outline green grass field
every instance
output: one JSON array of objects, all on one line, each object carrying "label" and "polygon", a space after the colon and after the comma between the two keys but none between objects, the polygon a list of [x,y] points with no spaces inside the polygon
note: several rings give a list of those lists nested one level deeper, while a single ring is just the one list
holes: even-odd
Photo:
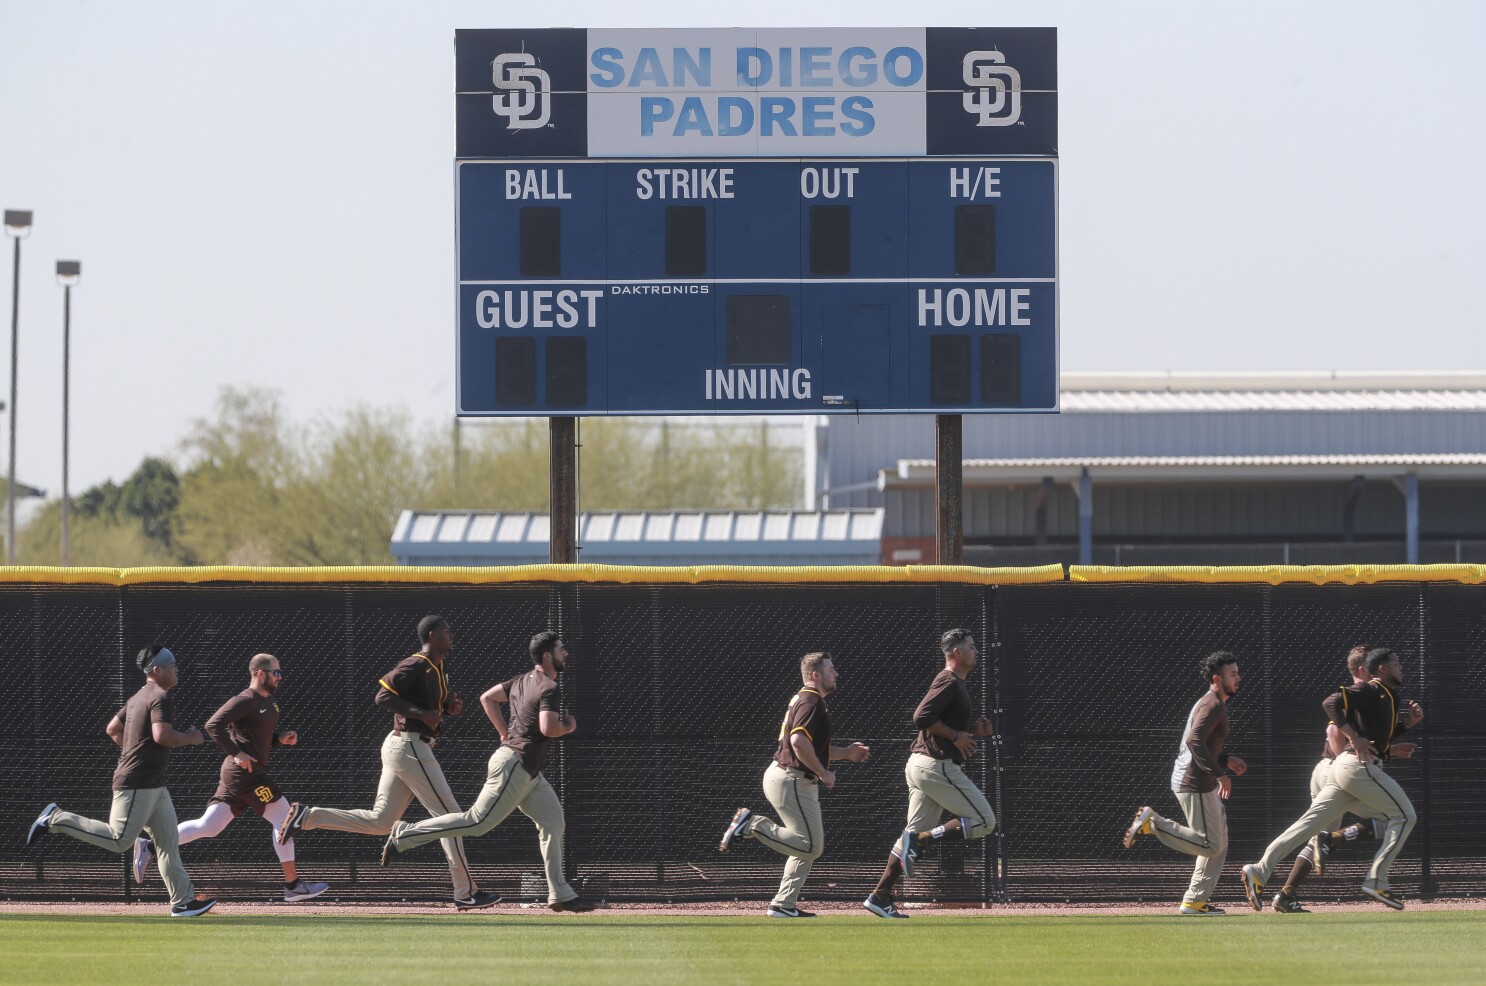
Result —
[{"label": "green grass field", "polygon": [[1486,911],[1352,912],[1303,916],[1249,915],[1203,920],[1168,917],[915,916],[911,921],[891,922],[855,915],[786,922],[759,917],[638,917],[600,913],[587,916],[212,916],[187,922],[156,916],[0,915],[0,981],[20,983],[318,983],[458,984],[493,980],[538,984],[621,983],[782,983],[841,984],[1001,982],[1023,984],[1122,983],[1285,983],[1480,983],[1486,980]]}]

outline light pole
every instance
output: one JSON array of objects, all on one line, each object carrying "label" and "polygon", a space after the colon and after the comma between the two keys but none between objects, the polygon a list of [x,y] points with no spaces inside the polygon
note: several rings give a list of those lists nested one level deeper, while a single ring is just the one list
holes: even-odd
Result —
[{"label": "light pole", "polygon": [[20,257],[20,241],[30,232],[33,213],[29,210],[4,210],[4,232],[15,241],[13,255],[13,285],[9,417],[9,462],[7,496],[7,565],[14,566],[16,558],[16,469],[16,415],[18,348],[18,308]]},{"label": "light pole", "polygon": [[64,287],[64,330],[63,385],[62,468],[61,522],[61,544],[60,561],[62,566],[69,566],[69,415],[70,393],[70,297],[71,287],[80,281],[80,262],[60,260],[56,264],[57,282]]}]

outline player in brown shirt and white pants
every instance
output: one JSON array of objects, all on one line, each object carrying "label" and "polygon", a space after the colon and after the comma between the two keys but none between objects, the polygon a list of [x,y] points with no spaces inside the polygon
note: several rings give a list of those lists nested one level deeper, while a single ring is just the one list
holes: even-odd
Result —
[{"label": "player in brown shirt and white pants", "polygon": [[[918,730],[904,771],[910,794],[906,827],[891,851],[888,862],[876,888],[862,905],[877,917],[900,919],[908,917],[893,904],[893,889],[899,875],[912,878],[915,861],[922,848],[937,840],[959,841],[983,838],[993,832],[997,821],[993,810],[982,791],[965,775],[962,766],[976,751],[975,738],[992,735],[991,723],[983,716],[972,720],[973,710],[965,680],[977,665],[979,652],[972,634],[966,629],[952,629],[943,634],[939,644],[945,663],[915,711],[913,723]],[[938,824],[946,812],[953,816],[949,822]]]},{"label": "player in brown shirt and white pants", "polygon": [[823,853],[825,841],[818,785],[833,789],[837,778],[828,766],[831,761],[865,762],[871,750],[861,742],[842,747],[831,745],[832,724],[825,698],[836,691],[838,678],[831,655],[825,651],[806,654],[799,663],[803,686],[792,698],[780,728],[775,755],[764,775],[763,787],[766,798],[778,813],[783,825],[753,814],[747,807],[738,808],[720,840],[719,851],[725,853],[735,838],[752,838],[788,857],[778,892],[765,913],[774,918],[808,918],[816,915],[798,908],[798,898],[814,861]]},{"label": "player in brown shirt and white pants", "polygon": [[[279,828],[278,839],[282,845],[301,832],[322,828],[385,837],[416,797],[432,817],[460,810],[433,750],[438,741],[444,717],[461,714],[463,699],[449,689],[446,662],[454,642],[452,630],[442,616],[430,615],[421,620],[417,631],[423,649],[400,662],[379,681],[374,703],[393,714],[393,728],[381,746],[382,773],[372,809],[343,810],[292,804],[289,816]],[[498,894],[477,889],[460,840],[446,839],[442,846],[449,865],[457,911],[487,908],[501,900]]]},{"label": "player in brown shirt and white pants", "polygon": [[1229,730],[1226,702],[1238,692],[1241,681],[1236,657],[1228,652],[1215,652],[1202,660],[1199,671],[1209,687],[1189,713],[1172,776],[1172,787],[1188,821],[1185,826],[1156,813],[1149,805],[1139,809],[1124,836],[1124,847],[1130,848],[1139,834],[1153,834],[1161,843],[1180,852],[1197,857],[1193,875],[1178,911],[1181,916],[1218,916],[1225,912],[1209,903],[1229,847],[1226,816],[1222,802],[1230,796],[1232,781],[1226,770],[1240,776],[1248,769],[1243,759],[1222,752]]},{"label": "player in brown shirt and white pants", "polygon": [[[469,811],[445,814],[416,824],[396,823],[383,849],[382,865],[386,866],[397,856],[434,840],[480,836],[490,831],[518,808],[537,826],[549,891],[548,906],[555,911],[583,912],[592,910],[595,904],[577,894],[565,879],[562,857],[562,841],[565,823],[561,802],[541,771],[547,761],[551,740],[572,734],[578,728],[574,716],[561,714],[556,677],[565,669],[568,653],[556,631],[545,631],[534,636],[528,648],[533,664],[529,672],[490,688],[481,697],[482,707],[504,742],[489,760],[486,782]],[[510,703],[510,722],[502,715],[500,705]]]},{"label": "player in brown shirt and white pants", "polygon": [[[297,745],[297,731],[276,731],[281,709],[273,698],[283,680],[279,658],[262,652],[249,660],[250,686],[224,703],[205,724],[204,730],[226,754],[220,769],[218,786],[203,815],[179,825],[179,845],[220,835],[236,816],[247,810],[257,814],[270,824],[270,840],[284,872],[284,901],[293,903],[311,899],[327,891],[328,883],[300,880],[297,871],[294,840],[282,844],[274,837],[279,826],[290,816],[290,805],[267,770],[272,747]],[[133,870],[136,883],[143,883],[155,847],[149,839],[141,838],[136,841]]]}]

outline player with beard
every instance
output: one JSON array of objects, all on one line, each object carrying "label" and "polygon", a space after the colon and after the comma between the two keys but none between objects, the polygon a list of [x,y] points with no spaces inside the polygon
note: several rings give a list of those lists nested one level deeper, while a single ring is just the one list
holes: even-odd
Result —
[{"label": "player with beard", "polygon": [[[399,855],[436,840],[481,836],[494,828],[518,808],[536,824],[549,892],[548,906],[554,911],[587,912],[596,905],[581,896],[565,881],[562,858],[562,841],[565,823],[561,802],[541,771],[547,762],[552,740],[574,733],[577,727],[575,717],[561,713],[557,677],[566,667],[568,653],[558,633],[550,630],[534,635],[528,647],[533,666],[528,672],[490,688],[481,697],[481,705],[503,742],[489,760],[486,782],[469,811],[442,815],[416,824],[396,823],[384,846],[381,861],[384,867]],[[506,720],[499,707],[510,704],[510,721]]]},{"label": "player with beard", "polygon": [[1196,857],[1193,875],[1178,911],[1181,916],[1217,916],[1225,912],[1211,905],[1211,894],[1219,877],[1229,844],[1224,802],[1231,794],[1232,780],[1227,771],[1239,777],[1247,771],[1245,761],[1222,750],[1230,729],[1226,702],[1238,692],[1241,680],[1236,657],[1228,652],[1214,652],[1202,660],[1199,671],[1208,688],[1189,713],[1170,783],[1188,821],[1184,826],[1155,812],[1149,805],[1139,809],[1124,836],[1124,847],[1130,848],[1138,835],[1152,834],[1165,846]]},{"label": "player with beard", "polygon": [[816,916],[797,907],[801,890],[815,860],[822,854],[825,845],[818,785],[833,789],[837,778],[827,765],[832,761],[865,762],[871,750],[861,742],[842,747],[831,745],[832,724],[825,699],[837,690],[837,674],[831,654],[824,652],[806,654],[799,663],[803,686],[791,700],[779,731],[776,753],[763,778],[764,793],[784,824],[754,815],[746,806],[738,809],[723,834],[718,851],[726,853],[735,838],[752,838],[788,857],[779,890],[767,909],[767,916],[778,918],[806,918]]},{"label": "player with beard", "polygon": [[[951,629],[942,635],[939,646],[945,663],[915,711],[913,722],[918,731],[904,772],[910,794],[906,827],[890,852],[889,860],[876,888],[866,899],[863,906],[875,916],[891,919],[908,918],[893,903],[893,888],[899,876],[911,878],[919,852],[938,840],[958,841],[980,839],[995,831],[995,815],[985,795],[966,775],[961,767],[975,753],[977,737],[992,736],[992,725],[983,715],[974,721],[970,696],[965,681],[977,665],[979,652],[971,632],[965,629]],[[947,823],[938,824],[946,812],[953,816]]]},{"label": "player with beard", "polygon": [[1385,827],[1380,846],[1362,886],[1362,893],[1396,910],[1404,909],[1404,901],[1390,890],[1389,872],[1418,818],[1407,794],[1381,767],[1395,753],[1393,740],[1422,721],[1424,711],[1416,700],[1402,706],[1397,692],[1404,678],[1400,657],[1388,648],[1375,648],[1367,654],[1366,666],[1373,680],[1356,682],[1328,695],[1321,707],[1346,738],[1349,747],[1334,759],[1325,785],[1316,795],[1308,811],[1270,844],[1260,862],[1241,867],[1245,894],[1254,910],[1262,909],[1261,889],[1280,860],[1337,821],[1345,812],[1361,807],[1381,815]]},{"label": "player with beard", "polygon": [[[204,730],[227,755],[220,768],[219,785],[202,816],[179,825],[179,845],[220,835],[243,810],[251,810],[270,824],[270,839],[284,872],[284,901],[293,903],[311,899],[327,891],[328,883],[303,881],[297,874],[293,839],[281,845],[275,837],[277,828],[288,818],[291,808],[267,769],[272,747],[297,745],[297,731],[276,731],[281,709],[273,697],[283,681],[280,660],[273,655],[262,652],[249,659],[250,686],[230,699],[205,723]],[[142,837],[135,844],[133,871],[136,883],[143,883],[150,860],[155,856],[152,840]]]}]

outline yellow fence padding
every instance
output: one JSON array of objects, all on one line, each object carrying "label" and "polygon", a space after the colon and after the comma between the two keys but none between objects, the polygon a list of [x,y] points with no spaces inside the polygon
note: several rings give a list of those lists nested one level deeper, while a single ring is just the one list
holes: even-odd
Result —
[{"label": "yellow fence padding", "polygon": [[971,566],[825,566],[803,567],[711,566],[528,565],[496,567],[248,567],[217,566],[114,569],[108,568],[0,567],[0,583],[121,585],[232,582],[263,584],[310,584],[323,582],[437,584],[491,584],[547,582],[645,584],[752,583],[955,583],[988,585],[1037,584],[1063,581],[1064,575],[1061,565],[1018,568],[983,568]]},{"label": "yellow fence padding", "polygon": [[1260,583],[1275,585],[1290,583],[1326,584],[1337,583],[1352,585],[1391,582],[1455,582],[1478,585],[1486,581],[1486,565],[1442,565],[1256,566],[1201,567],[1197,566],[1143,567],[1099,566],[1069,566],[1069,577],[1072,582],[1103,583],[1202,583],[1215,584]]}]

